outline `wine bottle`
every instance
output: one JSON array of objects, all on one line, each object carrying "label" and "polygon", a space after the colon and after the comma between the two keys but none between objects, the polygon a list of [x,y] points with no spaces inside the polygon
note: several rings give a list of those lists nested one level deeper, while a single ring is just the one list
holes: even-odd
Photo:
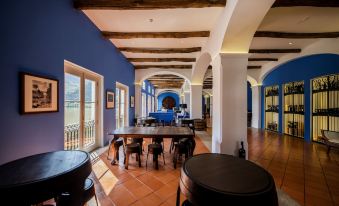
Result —
[{"label": "wine bottle", "polygon": [[243,141],[241,141],[241,148],[239,150],[239,158],[241,158],[245,159],[246,157],[246,150],[245,152]]}]

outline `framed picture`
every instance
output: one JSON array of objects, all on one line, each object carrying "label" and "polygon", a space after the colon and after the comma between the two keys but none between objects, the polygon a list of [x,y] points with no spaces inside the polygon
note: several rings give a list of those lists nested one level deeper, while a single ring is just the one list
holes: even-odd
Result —
[{"label": "framed picture", "polygon": [[114,108],[115,102],[115,95],[113,91],[111,90],[107,90],[106,93],[106,109],[110,109]]},{"label": "framed picture", "polygon": [[134,96],[130,96],[130,107],[133,108],[134,108],[135,101],[134,100]]},{"label": "framed picture", "polygon": [[21,72],[20,74],[21,82],[21,114],[41,113],[50,112],[59,112],[58,97],[58,91],[59,81],[56,79]]}]

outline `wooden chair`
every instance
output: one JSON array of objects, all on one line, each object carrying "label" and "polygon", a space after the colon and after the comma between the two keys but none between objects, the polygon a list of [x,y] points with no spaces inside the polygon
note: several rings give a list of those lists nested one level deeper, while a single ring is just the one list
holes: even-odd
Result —
[{"label": "wooden chair", "polygon": [[320,141],[324,143],[327,147],[327,153],[328,155],[332,147],[337,148],[339,148],[339,132],[325,130],[321,130],[322,136],[318,138]]},{"label": "wooden chair", "polygon": [[153,154],[153,161],[155,164],[155,168],[158,169],[158,155],[161,155],[161,153],[163,154],[163,158],[164,164],[165,166],[165,160],[163,150],[163,148],[161,144],[154,143],[156,144],[149,144],[148,146],[148,150],[146,160],[146,170],[147,168],[147,163],[149,154]]},{"label": "wooden chair", "polygon": [[131,144],[126,144],[125,149],[126,149],[125,160],[125,169],[128,169],[129,160],[129,156],[134,153],[136,153],[136,158],[139,163],[139,167],[141,167],[141,149],[142,151],[140,144],[138,143],[129,143]]}]

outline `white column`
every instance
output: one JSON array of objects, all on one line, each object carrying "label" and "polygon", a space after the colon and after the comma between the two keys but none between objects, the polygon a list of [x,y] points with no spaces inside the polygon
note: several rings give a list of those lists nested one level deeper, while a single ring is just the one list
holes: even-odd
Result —
[{"label": "white column", "polygon": [[210,118],[212,118],[213,114],[213,96],[210,96]]},{"label": "white column", "polygon": [[247,74],[248,54],[240,54],[221,54],[220,65],[213,69],[213,105],[214,109],[213,116],[213,131],[212,152],[218,152],[238,156],[238,150],[240,147],[240,142],[243,141],[248,155],[247,144]]},{"label": "white column", "polygon": [[261,85],[256,85],[251,87],[252,91],[252,121],[251,126],[255,128],[261,128]]},{"label": "white column", "polygon": [[187,108],[184,110],[190,113],[191,115],[190,110],[191,106],[190,105],[190,93],[187,91],[185,91],[184,94],[184,99],[183,103],[186,104],[187,104]]},{"label": "white column", "polygon": [[201,119],[202,117],[202,85],[191,85],[190,105],[190,114],[191,118],[197,118]]},{"label": "white column", "polygon": [[135,84],[135,115],[136,117],[140,117],[142,116],[142,112],[141,97],[141,85],[137,84]]}]

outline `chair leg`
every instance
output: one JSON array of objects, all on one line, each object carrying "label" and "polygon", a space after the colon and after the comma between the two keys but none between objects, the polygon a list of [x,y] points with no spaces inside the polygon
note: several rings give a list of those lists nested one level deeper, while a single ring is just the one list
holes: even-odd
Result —
[{"label": "chair leg", "polygon": [[141,159],[140,154],[137,154],[138,158],[139,162],[138,160],[139,163],[139,167],[141,167]]},{"label": "chair leg", "polygon": [[109,156],[112,143],[111,141],[108,148],[107,160],[109,160]]},{"label": "chair leg", "polygon": [[96,205],[99,206],[98,201],[96,194],[94,195],[95,197]]},{"label": "chair leg", "polygon": [[129,155],[130,155],[127,151],[126,156],[125,160],[126,159],[125,165],[125,169],[128,169],[129,159]]},{"label": "chair leg", "polygon": [[164,164],[165,166],[165,162],[164,153],[162,153]]},{"label": "chair leg", "polygon": [[173,138],[172,138],[170,146],[169,152],[171,155],[171,151],[173,147]]},{"label": "chair leg", "polygon": [[332,146],[327,146],[327,155],[329,155],[331,147]]},{"label": "chair leg", "polygon": [[146,171],[147,169],[147,164],[149,153],[150,152],[147,152],[146,161]]}]

